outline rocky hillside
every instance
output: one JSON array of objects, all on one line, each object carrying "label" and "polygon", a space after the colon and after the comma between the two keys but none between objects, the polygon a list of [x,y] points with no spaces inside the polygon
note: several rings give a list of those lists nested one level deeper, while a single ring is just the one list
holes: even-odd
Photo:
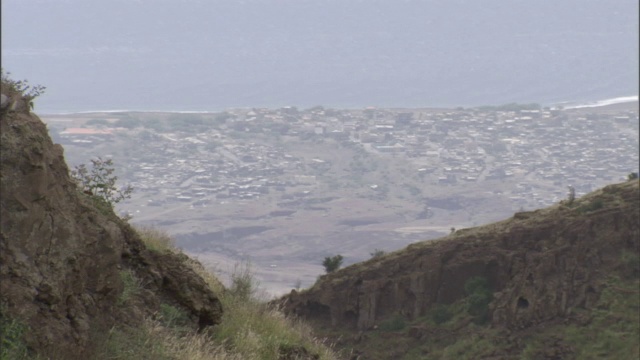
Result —
[{"label": "rocky hillside", "polygon": [[115,215],[112,206],[115,199],[99,191],[109,187],[111,175],[98,171],[105,179],[80,186],[70,176],[61,145],[53,144],[42,121],[31,112],[33,101],[45,89],[40,86],[31,87],[24,81],[13,81],[3,70],[0,112],[1,148],[0,177],[1,192],[0,197],[0,360],[46,359],[57,360],[89,359],[156,360],[198,359],[203,360],[239,359],[262,360],[337,360],[334,350],[316,338],[306,324],[288,318],[257,295],[257,285],[249,266],[238,264],[229,287],[225,288],[214,274],[173,246],[173,239],[167,234],[155,228],[133,228],[124,220]]},{"label": "rocky hillside", "polygon": [[[586,196],[546,209],[515,214],[513,218],[487,226],[460,230],[440,240],[414,244],[397,252],[378,257],[321,277],[311,289],[293,293],[277,301],[286,312],[310,320],[321,334],[331,338],[349,357],[364,359],[436,359],[521,358],[540,359],[605,358],[630,359],[639,357],[640,218],[640,196],[638,179],[607,187]],[[0,301],[1,359],[45,358],[56,359],[188,359],[335,359],[332,351],[311,339],[311,333],[287,321],[278,311],[247,299],[251,297],[251,280],[242,280],[247,287],[236,298],[228,296],[232,289],[215,294],[210,284],[185,255],[148,246],[149,242],[94,196],[80,191],[69,175],[61,146],[52,144],[45,125],[30,110],[33,98],[6,90],[3,76],[0,116]],[[170,356],[155,352],[162,344],[139,338],[144,323],[159,320],[172,325],[179,322],[184,333]],[[198,344],[184,341],[188,333],[211,333],[197,341],[215,340],[205,356],[185,355]],[[143,344],[142,352],[131,352],[136,342]],[[6,348],[19,348],[18,353],[7,353]],[[105,344],[120,348],[104,350]]]},{"label": "rocky hillside", "polygon": [[[638,179],[608,186],[572,202],[566,200],[555,206],[537,211],[516,213],[511,219],[477,228],[462,229],[442,239],[414,244],[402,250],[322,276],[312,288],[299,292],[295,291],[279,300],[286,311],[310,320],[326,335],[335,337],[341,346],[362,359],[430,358],[529,358],[563,358],[576,358],[582,352],[578,340],[588,329],[592,344],[608,327],[595,329],[597,311],[610,310],[601,315],[610,323],[621,323],[629,326],[613,337],[625,339],[627,347],[636,351],[627,355],[638,357],[639,314],[638,290],[640,231],[640,196]],[[614,315],[612,304],[624,304],[629,306]],[[475,346],[483,341],[490,343],[483,352]],[[577,335],[573,337],[561,335],[569,327]],[[537,332],[544,338],[536,340],[531,335]],[[460,342],[465,338],[476,339],[470,342]],[[544,332],[553,328],[554,334]]]},{"label": "rocky hillside", "polygon": [[[138,325],[146,317],[158,312],[161,304],[168,304],[187,313],[194,327],[202,329],[221,322],[222,308],[216,295],[179,255],[147,250],[136,232],[109,209],[97,207],[93,196],[80,193],[70,178],[61,146],[53,144],[43,123],[29,111],[29,99],[5,91],[3,82],[3,102],[0,120],[1,140],[1,187],[0,290],[3,327],[3,348],[8,337],[6,325],[10,318],[27,328],[23,339],[30,354],[39,354],[62,359],[91,359],[94,335],[108,332],[116,324]],[[128,306],[118,306],[127,295],[127,279],[135,278],[145,284],[144,290],[128,301]]]}]

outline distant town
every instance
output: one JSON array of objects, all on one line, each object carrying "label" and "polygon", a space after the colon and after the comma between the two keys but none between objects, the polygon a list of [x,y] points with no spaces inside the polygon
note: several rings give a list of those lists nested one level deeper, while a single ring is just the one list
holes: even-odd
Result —
[{"label": "distant town", "polygon": [[624,181],[629,173],[639,171],[638,102],[600,107],[562,110],[515,104],[471,109],[387,109],[373,108],[340,110],[318,107],[303,110],[292,107],[276,109],[232,109],[217,113],[162,113],[124,112],[42,116],[55,142],[62,144],[71,168],[97,156],[114,158],[120,183],[134,186],[133,198],[118,207],[119,211],[133,215],[133,222],[162,227],[177,237],[180,246],[218,265],[250,257],[263,281],[277,288],[301,280],[309,284],[321,270],[317,260],[340,251],[348,263],[366,259],[374,249],[391,251],[415,241],[448,235],[450,229],[476,226],[511,216],[518,211],[529,211],[555,204],[566,198],[568,185],[574,188],[578,196],[608,184]]},{"label": "distant town", "polygon": [[[294,137],[303,140],[331,139],[347,147],[358,147],[369,153],[382,156],[405,157],[415,164],[414,173],[432,184],[451,185],[522,176],[523,182],[512,197],[513,201],[525,205],[532,201],[540,206],[551,205],[565,195],[564,185],[573,184],[578,192],[589,192],[601,184],[617,181],[628,172],[638,169],[638,112],[632,110],[612,112],[569,111],[542,109],[502,110],[498,108],[425,111],[378,109],[348,110],[335,110],[318,107],[303,111],[294,108],[233,110],[215,116],[210,127],[205,116],[187,114],[168,116],[165,122],[180,122],[172,125],[161,122],[154,125],[132,118],[88,121],[82,128],[66,128],[57,134],[60,144],[87,147],[110,142],[116,135],[136,135],[146,143],[147,154],[128,154],[130,167],[126,181],[140,191],[156,191],[161,187],[170,187],[176,190],[151,205],[174,201],[192,202],[196,205],[210,202],[214,199],[249,199],[288,187],[313,183],[318,169],[331,167],[331,160],[320,154],[313,158],[302,158],[284,151],[282,146],[251,142],[251,137],[260,134],[280,139]],[[551,198],[531,191],[535,186],[549,181],[559,188]],[[353,173],[361,171],[355,163]],[[382,184],[370,184],[374,189]]]}]

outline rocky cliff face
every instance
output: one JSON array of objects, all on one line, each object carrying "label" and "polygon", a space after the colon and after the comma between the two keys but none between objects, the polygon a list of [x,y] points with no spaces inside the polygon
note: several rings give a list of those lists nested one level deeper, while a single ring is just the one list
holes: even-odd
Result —
[{"label": "rocky cliff face", "polygon": [[280,301],[286,311],[331,328],[347,328],[356,331],[366,331],[393,314],[400,314],[410,320],[424,315],[436,304],[449,304],[466,297],[464,283],[475,275],[486,278],[493,293],[493,300],[489,307],[489,318],[493,326],[515,330],[529,327],[566,316],[574,309],[588,309],[593,306],[601,291],[603,278],[620,264],[621,253],[626,251],[637,255],[640,243],[639,202],[638,180],[609,186],[569,204],[561,204],[547,209],[517,214],[512,219],[482,227],[460,230],[448,237],[434,241],[414,244],[400,251],[325,275],[311,289],[300,292],[294,291]]},{"label": "rocky cliff face", "polygon": [[[160,301],[171,303],[188,311],[201,328],[218,323],[222,312],[219,301],[202,279],[186,266],[179,255],[158,253],[147,250],[135,232],[124,222],[112,213],[96,210],[90,197],[79,192],[70,177],[61,146],[53,144],[43,123],[23,105],[3,106],[0,120],[1,142],[0,180],[1,184],[0,208],[1,216],[0,251],[0,293],[2,304],[2,316],[17,318],[29,326],[25,341],[34,352],[66,359],[90,358],[91,333],[107,330],[116,323],[134,323],[156,311]],[[122,270],[133,271],[145,286],[137,306],[123,307],[115,306],[123,291]]]}]

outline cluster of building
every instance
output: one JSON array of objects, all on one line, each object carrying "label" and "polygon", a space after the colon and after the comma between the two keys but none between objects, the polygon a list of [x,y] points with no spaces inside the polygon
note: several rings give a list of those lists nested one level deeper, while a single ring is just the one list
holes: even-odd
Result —
[{"label": "cluster of building", "polygon": [[[380,109],[336,110],[319,107],[306,110],[287,107],[279,109],[240,109],[226,111],[223,121],[217,121],[204,131],[154,131],[147,128],[123,129],[68,129],[60,133],[61,142],[91,147],[109,141],[123,132],[144,140],[137,145],[142,149],[129,155],[127,180],[138,190],[162,193],[151,205],[161,205],[165,202],[184,201],[199,205],[222,199],[253,199],[273,192],[302,197],[306,196],[316,182],[314,168],[330,166],[328,159],[303,157],[285,152],[280,144],[288,139],[333,141],[343,146],[357,147],[377,156],[405,157],[415,164],[414,171],[427,183],[454,186],[491,180],[517,179],[519,183],[512,193],[514,202],[520,196],[532,198],[541,206],[548,205],[564,195],[566,185],[573,185],[578,192],[587,192],[605,184],[617,181],[630,172],[637,171],[639,146],[637,109],[617,112],[539,109],[524,110],[474,109]],[[550,184],[558,188],[554,197],[535,193],[538,184]],[[251,141],[258,135],[276,140],[270,142]]]}]

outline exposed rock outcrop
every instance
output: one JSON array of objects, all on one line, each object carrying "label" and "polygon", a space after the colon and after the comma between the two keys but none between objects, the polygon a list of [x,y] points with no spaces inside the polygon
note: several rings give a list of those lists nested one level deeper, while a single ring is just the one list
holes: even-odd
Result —
[{"label": "exposed rock outcrop", "polygon": [[[64,359],[87,358],[91,333],[108,329],[116,323],[134,323],[156,311],[159,302],[169,302],[188,311],[201,328],[218,323],[222,314],[220,302],[201,278],[185,265],[180,255],[155,253],[147,250],[135,231],[111,212],[96,209],[90,197],[79,192],[70,177],[61,146],[53,144],[42,121],[23,107],[20,109],[3,109],[0,120],[1,148],[0,180],[1,184],[0,208],[1,216],[0,251],[0,294],[2,302],[2,315],[18,318],[31,328],[25,339],[30,348],[39,353]],[[116,306],[123,289],[122,272],[125,268],[133,271],[143,284],[142,305],[137,308]]]},{"label": "exposed rock outcrop", "polygon": [[466,281],[475,276],[485,277],[494,293],[489,316],[493,325],[516,330],[566,316],[571,309],[592,307],[599,296],[603,276],[619,264],[622,251],[627,251],[637,255],[640,243],[639,200],[638,180],[625,183],[608,186],[571,204],[562,204],[528,213],[519,213],[511,219],[482,227],[460,230],[448,237],[438,240],[410,245],[406,249],[322,276],[312,288],[299,293],[295,291],[279,300],[285,311],[331,327],[350,328],[356,331],[371,329],[383,318],[399,313],[410,320],[425,315],[434,304],[450,304],[466,296],[464,286]]}]

